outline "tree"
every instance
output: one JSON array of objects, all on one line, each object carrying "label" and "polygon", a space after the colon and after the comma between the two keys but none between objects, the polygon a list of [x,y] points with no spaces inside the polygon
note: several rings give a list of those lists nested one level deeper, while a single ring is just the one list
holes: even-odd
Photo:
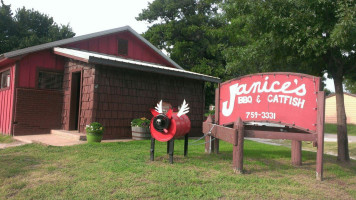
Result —
[{"label": "tree", "polygon": [[344,84],[345,88],[349,93],[356,94],[356,83],[355,81],[351,79],[347,79],[345,78]]},{"label": "tree", "polygon": [[15,33],[15,26],[12,17],[12,13],[10,7],[10,6],[4,4],[2,0],[1,0],[0,15],[0,54],[11,50],[14,45],[16,38],[14,37]]},{"label": "tree", "polygon": [[233,73],[245,73],[269,71],[295,71],[320,76],[327,72],[334,80],[337,108],[338,148],[338,161],[349,161],[348,142],[346,124],[346,117],[344,104],[342,83],[345,76],[356,69],[355,61],[356,29],[356,4],[354,0],[333,1],[325,0],[272,0],[268,1],[260,0],[253,1],[245,0],[226,0],[223,7],[230,24],[228,30],[232,46],[225,51],[228,69]]},{"label": "tree", "polygon": [[330,89],[324,88],[325,96],[329,96],[330,95],[334,93],[329,90]]},{"label": "tree", "polygon": [[59,25],[54,22],[53,18],[32,9],[30,10],[23,8],[16,10],[15,16],[11,11],[11,6],[3,4],[5,3],[1,0],[0,15],[0,54],[10,51],[27,47],[49,42],[72,37],[76,35],[75,34],[69,25]]},{"label": "tree", "polygon": [[[140,21],[146,21],[152,24],[143,35],[146,39],[159,48],[167,52],[172,59],[185,69],[205,74],[216,76],[221,78],[225,76],[225,61],[221,51],[226,47],[228,40],[222,27],[226,26],[226,22],[219,13],[218,3],[222,0],[156,0],[149,4],[147,9],[143,9],[136,19]],[[214,101],[214,87],[209,83],[205,86],[208,87],[206,94],[206,101],[208,105]]]}]

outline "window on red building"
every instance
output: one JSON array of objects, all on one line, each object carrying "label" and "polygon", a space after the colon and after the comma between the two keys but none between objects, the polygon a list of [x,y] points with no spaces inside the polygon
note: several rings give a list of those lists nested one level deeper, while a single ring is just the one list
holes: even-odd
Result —
[{"label": "window on red building", "polygon": [[58,72],[40,71],[39,70],[38,79],[38,88],[41,89],[47,89],[58,90],[62,90],[63,78],[63,73]]},{"label": "window on red building", "polygon": [[123,55],[127,56],[128,54],[128,40],[124,39],[118,39],[118,55]]},{"label": "window on red building", "polygon": [[5,70],[7,71],[0,72],[0,73],[1,89],[10,87],[10,70]]}]

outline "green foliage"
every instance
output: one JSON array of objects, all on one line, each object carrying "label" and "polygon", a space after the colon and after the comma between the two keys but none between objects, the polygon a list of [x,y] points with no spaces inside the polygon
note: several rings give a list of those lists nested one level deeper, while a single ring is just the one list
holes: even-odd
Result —
[{"label": "green foliage", "polygon": [[332,94],[333,92],[332,93],[329,89],[325,88],[324,87],[325,96],[328,96]]},{"label": "green foliage", "polygon": [[204,116],[207,117],[210,115],[215,115],[215,108],[214,110],[209,110],[206,114],[205,112]]},{"label": "green foliage", "polygon": [[[348,63],[355,57],[354,53],[348,57],[341,56],[344,51],[351,52],[352,49],[349,44],[355,44],[355,38],[351,35],[346,34],[348,42],[336,42],[340,36],[336,30],[343,24],[342,11],[339,4],[334,1],[298,0],[285,1],[283,0],[261,1],[251,1],[239,0],[237,1],[227,1],[224,7],[226,11],[228,19],[231,23],[229,29],[231,41],[235,43],[225,51],[229,69],[236,73],[240,73],[244,74],[256,72],[273,71],[290,71],[306,73],[320,76],[326,71],[334,72],[338,62]],[[349,8],[355,7],[354,1],[349,1]],[[349,29],[355,28],[351,23]]]},{"label": "green foliage", "polygon": [[90,125],[86,125],[86,133],[89,134],[96,134],[100,135],[103,134],[104,130],[104,128],[100,123],[96,122],[92,122]]},{"label": "green foliage", "polygon": [[15,32],[15,28],[14,23],[12,19],[12,14],[10,6],[6,5],[5,6],[2,0],[1,2],[2,4],[0,8],[0,54],[2,53],[10,50],[16,41],[16,39],[14,36]]},{"label": "green foliage", "polygon": [[31,10],[24,8],[18,9],[14,15],[11,11],[11,5],[6,5],[1,1],[2,5],[0,7],[0,54],[14,50],[49,42],[72,37],[75,35],[69,25],[59,25],[53,21],[53,18],[45,14],[39,12],[32,9]]},{"label": "green foliage", "polygon": [[133,119],[131,123],[131,126],[134,127],[145,127],[145,128],[149,127],[150,123],[150,120],[145,118],[146,117],[142,117],[142,118]]},{"label": "green foliage", "polygon": [[345,88],[349,93],[356,94],[356,80],[349,79],[345,79],[344,84]]},{"label": "green foliage", "polygon": [[[144,35],[144,37],[157,47],[167,52],[172,59],[185,69],[222,78],[226,78],[225,65],[225,61],[222,53],[228,44],[227,36],[224,29],[227,24],[225,19],[219,12],[219,4],[222,0],[183,0],[179,1],[173,0],[156,0],[149,4],[147,8],[143,10],[136,19],[142,21],[146,21],[152,24]],[[206,90],[206,105],[212,104],[214,101],[214,84],[207,83],[205,86]]]},{"label": "green foliage", "polygon": [[[355,1],[343,1],[343,3],[333,1],[299,0],[283,1],[285,0],[259,1],[249,1],[239,0],[237,1],[227,1],[224,7],[226,11],[228,20],[232,23],[229,29],[231,41],[235,43],[225,51],[229,70],[235,73],[240,73],[244,74],[256,72],[273,71],[292,71],[306,73],[320,76],[326,70],[331,75],[336,72],[336,68],[342,64],[345,70],[355,65],[355,53],[350,53],[355,49],[354,45],[356,42],[356,28]],[[343,56],[343,52],[349,52],[349,57]],[[340,28],[346,31],[340,31]]]}]

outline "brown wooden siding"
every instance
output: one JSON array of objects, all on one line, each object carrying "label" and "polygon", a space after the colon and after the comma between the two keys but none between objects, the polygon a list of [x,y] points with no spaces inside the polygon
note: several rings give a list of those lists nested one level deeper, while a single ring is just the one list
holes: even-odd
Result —
[{"label": "brown wooden siding", "polygon": [[132,119],[144,117],[151,119],[150,107],[152,108],[162,99],[167,102],[171,103],[173,107],[179,107],[185,98],[191,108],[188,117],[190,118],[192,127],[190,135],[201,135],[203,116],[204,101],[203,82],[195,80],[175,77],[143,72],[104,66],[93,66],[83,62],[69,60],[65,67],[64,88],[64,99],[62,117],[62,128],[68,130],[68,124],[70,103],[70,72],[75,71],[79,69],[83,71],[80,123],[80,132],[85,132],[85,125],[95,121],[102,123],[105,128],[104,139],[131,138],[131,130],[130,128]]},{"label": "brown wooden siding", "polygon": [[61,126],[60,121],[61,117],[63,93],[61,91],[41,90],[20,88],[16,88],[16,102],[14,124],[14,135],[22,135],[43,134],[50,133],[50,129],[59,129]]},{"label": "brown wooden siding", "polygon": [[95,113],[93,119],[103,124],[106,129],[104,138],[131,138],[131,133],[130,126],[132,119],[144,117],[151,119],[150,108],[153,108],[161,100],[171,103],[172,106],[176,108],[182,104],[185,98],[190,107],[190,112],[187,114],[191,121],[192,126],[190,135],[201,135],[203,118],[204,99],[203,88],[203,82],[195,80],[162,75],[137,71],[120,69],[111,67],[101,66],[96,67],[95,82],[96,87],[95,92],[94,99],[97,99],[94,103],[94,108],[97,108]]},{"label": "brown wooden siding", "polygon": [[63,84],[64,92],[63,103],[62,120],[62,128],[69,131],[69,122],[71,91],[70,92],[71,78],[71,73],[73,72],[82,71],[82,76],[81,97],[79,129],[80,132],[84,132],[85,126],[92,122],[92,117],[94,106],[93,108],[94,102],[94,87],[95,69],[93,65],[88,64],[78,61],[70,60],[65,64],[64,80]]}]

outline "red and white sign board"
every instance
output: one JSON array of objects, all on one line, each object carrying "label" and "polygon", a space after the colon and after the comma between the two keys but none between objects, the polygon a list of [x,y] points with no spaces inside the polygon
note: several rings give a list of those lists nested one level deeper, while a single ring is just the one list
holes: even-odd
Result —
[{"label": "red and white sign board", "polygon": [[269,122],[283,124],[293,126],[297,128],[308,130],[312,132],[316,132],[317,108],[317,93],[319,90],[320,78],[303,74],[293,73],[264,73],[262,74],[254,74],[242,77],[225,82],[220,85],[219,96],[219,124],[222,125],[235,122],[240,116],[243,121],[248,121]]}]

